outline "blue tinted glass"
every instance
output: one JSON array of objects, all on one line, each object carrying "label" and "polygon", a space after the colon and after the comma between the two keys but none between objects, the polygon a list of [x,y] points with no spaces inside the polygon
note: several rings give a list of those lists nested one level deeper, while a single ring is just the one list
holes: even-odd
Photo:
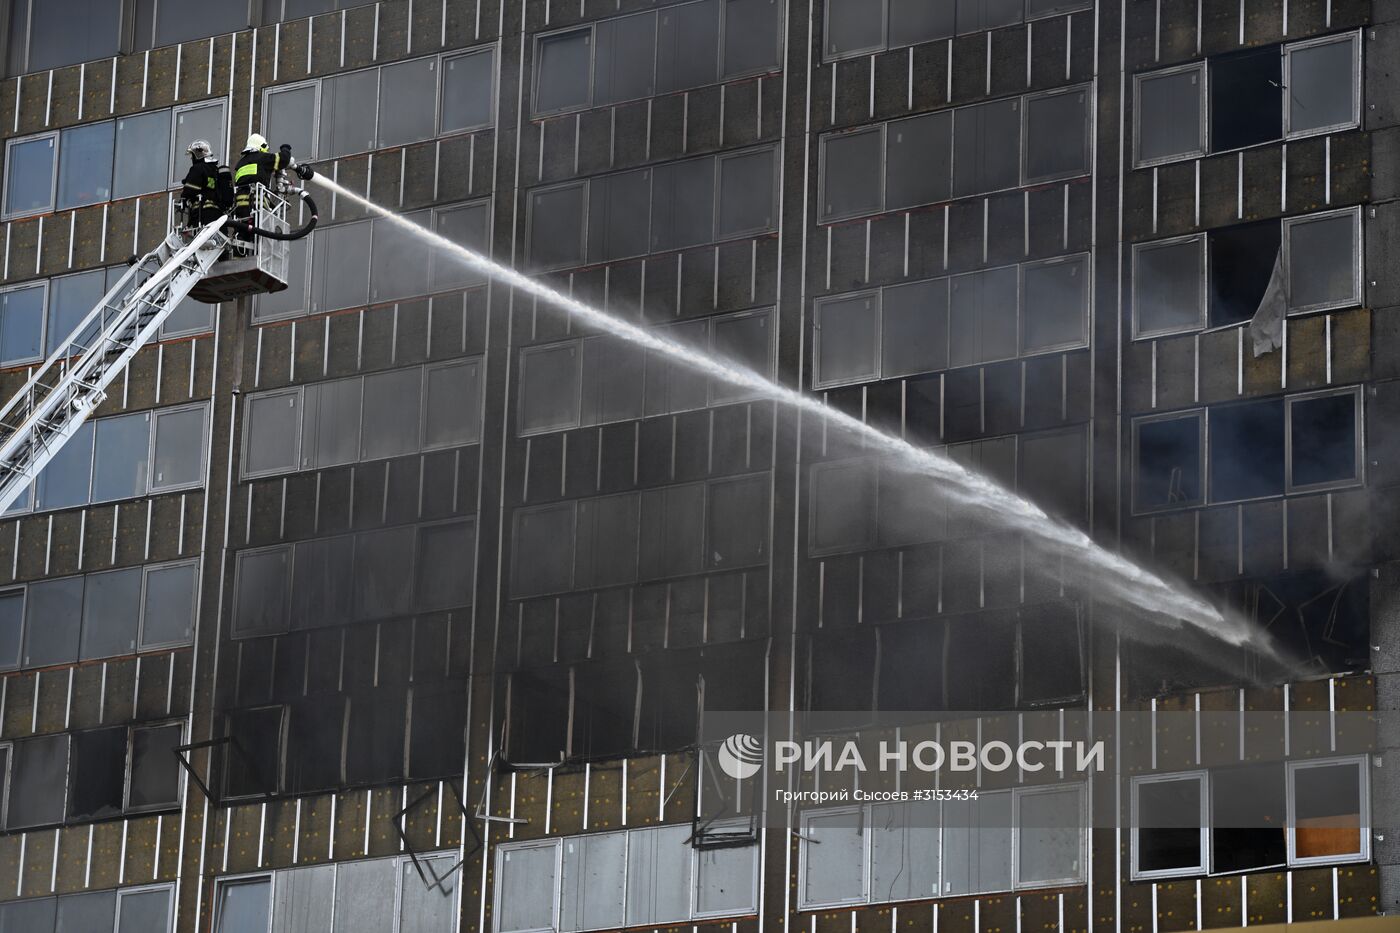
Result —
[{"label": "blue tinted glass", "polygon": [[56,209],[65,209],[110,200],[113,155],[114,123],[109,121],[64,130],[61,137]]},{"label": "blue tinted glass", "polygon": [[0,294],[0,365],[9,365],[39,359],[42,355],[42,340],[44,325],[45,287],[40,284]]},{"label": "blue tinted glass", "polygon": [[6,214],[27,213],[51,209],[53,191],[55,143],[54,136],[12,144],[7,151],[7,168],[5,180],[5,202],[4,209]]}]

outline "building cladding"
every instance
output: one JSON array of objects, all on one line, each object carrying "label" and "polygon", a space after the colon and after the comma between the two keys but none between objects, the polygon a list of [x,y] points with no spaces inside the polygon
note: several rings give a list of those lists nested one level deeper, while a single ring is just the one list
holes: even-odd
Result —
[{"label": "building cladding", "polygon": [[749,800],[708,782],[699,723],[724,710],[884,712],[894,710],[1394,711],[1400,671],[1392,420],[1400,415],[1394,310],[1397,10],[1370,0],[274,0],[206,6],[135,0],[12,0],[6,4],[0,387],[8,397],[94,303],[125,261],[165,235],[188,140],[205,137],[229,160],[253,129],[350,189],[631,322],[740,361],[851,415],[987,473],[1097,537],[1242,610],[1307,662],[1287,681],[1263,688],[1132,636],[1137,621],[1065,583],[993,523],[955,514],[864,446],[751,392],[700,375],[488,282],[321,188],[321,227],[294,247],[287,291],[214,307],[185,303],[0,526],[0,930],[562,932],[640,927],[1184,930],[1367,916],[1400,909],[1389,729],[1356,754],[1324,730],[1249,787],[1167,735],[1154,772],[1059,795],[985,778],[984,807],[1009,814],[1119,812],[1187,799],[1208,814],[1255,805],[1299,825],[1316,816],[1356,818],[1351,833],[1232,832],[1225,824],[1164,836],[1100,827],[1059,848],[1021,830],[898,838],[899,854],[827,831],[822,811],[793,814],[791,832],[754,825]]}]

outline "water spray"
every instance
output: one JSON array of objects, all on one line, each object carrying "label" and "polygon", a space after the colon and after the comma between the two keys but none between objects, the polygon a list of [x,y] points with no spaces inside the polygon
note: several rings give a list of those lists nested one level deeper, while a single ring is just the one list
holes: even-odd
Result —
[{"label": "water spray", "polygon": [[800,413],[826,420],[892,458],[908,471],[930,477],[939,483],[939,492],[965,509],[978,511],[1003,528],[1020,533],[1031,548],[1078,563],[1076,572],[1099,593],[1153,616],[1161,626],[1189,625],[1234,647],[1247,647],[1281,661],[1269,638],[1241,617],[1223,612],[1196,595],[1173,586],[1153,572],[1100,546],[1085,532],[1056,519],[1030,501],[945,456],[886,433],[815,398],[782,385],[747,368],[701,352],[580,301],[421,226],[319,174],[313,181],[496,281],[555,306],[599,329],[647,350],[664,355],[706,375],[769,397]]}]

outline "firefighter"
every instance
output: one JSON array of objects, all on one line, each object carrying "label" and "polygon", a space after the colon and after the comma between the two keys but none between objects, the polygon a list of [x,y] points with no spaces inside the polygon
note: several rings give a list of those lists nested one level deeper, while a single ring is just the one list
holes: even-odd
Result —
[{"label": "firefighter", "polygon": [[243,220],[251,217],[254,207],[254,192],[257,185],[271,186],[274,174],[285,169],[293,169],[301,179],[309,179],[314,174],[308,166],[298,165],[292,157],[292,147],[288,144],[282,144],[276,154],[270,152],[266,138],[255,133],[249,136],[240,158],[233,171],[234,199],[234,216]]},{"label": "firefighter", "polygon": [[233,207],[232,173],[227,165],[220,165],[208,142],[204,140],[193,140],[186,150],[191,159],[191,166],[184,179],[180,197],[186,216],[191,224],[201,225],[213,221]]}]

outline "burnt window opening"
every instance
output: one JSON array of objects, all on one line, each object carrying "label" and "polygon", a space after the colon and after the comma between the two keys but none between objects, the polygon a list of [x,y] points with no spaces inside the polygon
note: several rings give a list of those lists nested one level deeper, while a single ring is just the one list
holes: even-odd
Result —
[{"label": "burnt window opening", "polygon": [[1015,618],[989,613],[980,613],[950,622],[945,657],[946,708],[955,711],[1009,710],[1016,708]]},{"label": "burnt window opening", "polygon": [[818,714],[817,726],[825,731],[867,724],[871,721],[875,697],[875,678],[878,650],[876,631],[869,629],[857,628],[815,632],[809,644],[808,681],[809,710]]},{"label": "burnt window opening", "polygon": [[467,698],[467,686],[463,682],[452,681],[438,685],[413,687],[411,700],[408,757],[408,777],[416,779],[436,778],[462,774],[464,770]]},{"label": "burnt window opening", "polygon": [[128,731],[125,726],[74,733],[72,737],[72,764],[67,811],[68,817],[78,819],[98,819],[122,812]]},{"label": "burnt window opening", "polygon": [[516,764],[544,764],[558,762],[565,758],[568,740],[570,689],[570,674],[567,666],[558,665],[537,670],[515,672],[510,675],[509,686],[510,697],[508,733],[506,743],[508,761]]},{"label": "burnt window opening", "polygon": [[943,679],[946,626],[939,622],[918,621],[880,626],[877,630],[879,639],[879,661],[877,707],[883,713],[935,711],[943,709]]},{"label": "burnt window opening", "polygon": [[1208,321],[1210,327],[1227,326],[1252,319],[1258,310],[1274,274],[1279,258],[1282,241],[1281,225],[1275,219],[1212,230],[1207,238],[1209,270]]},{"label": "burnt window opening", "polygon": [[402,688],[380,688],[351,696],[347,722],[345,752],[345,779],[350,784],[380,783],[401,778],[404,772],[406,729],[405,722],[406,694]]},{"label": "burnt window opening", "polygon": [[639,751],[669,751],[693,746],[696,742],[699,720],[699,690],[701,664],[699,651],[672,651],[646,657],[641,664],[641,689],[638,706],[638,732],[636,746]]},{"label": "burnt window opening", "polygon": [[1140,421],[1135,424],[1135,474],[1133,492],[1135,510],[1140,512],[1196,505],[1204,502],[1203,473],[1203,413],[1196,412],[1182,416]]},{"label": "burnt window opening", "polygon": [[230,741],[224,747],[224,796],[229,797],[243,797],[275,794],[280,789],[283,745],[283,707],[277,706],[234,711],[226,715],[225,734]]},{"label": "burnt window opening", "polygon": [[571,758],[603,758],[625,754],[634,747],[634,727],[637,711],[638,672],[633,661],[580,664],[574,668],[572,714],[573,729],[569,750]]},{"label": "burnt window opening", "polygon": [[1211,814],[1211,871],[1216,874],[1281,866],[1287,864],[1285,780],[1283,763],[1269,763],[1213,771],[1210,776]]},{"label": "burnt window opening", "polygon": [[1320,570],[1298,571],[1240,584],[1230,592],[1231,601],[1271,637],[1280,651],[1317,671],[1337,673],[1366,669],[1370,664],[1370,612],[1368,575],[1361,569],[1333,568],[1329,571]]},{"label": "burnt window opening", "polygon": [[1223,406],[1211,410],[1209,420],[1210,499],[1214,502],[1246,500],[1282,494],[1285,489],[1284,462],[1285,443],[1284,402],[1281,398]]},{"label": "burnt window opening", "polygon": [[1085,691],[1084,660],[1084,634],[1078,607],[1074,604],[1056,602],[1021,609],[1018,629],[1019,697],[1021,706],[1064,703],[1081,699]]},{"label": "burnt window opening", "polygon": [[333,694],[308,697],[297,701],[290,709],[286,784],[291,793],[330,789],[341,783],[343,778],[343,738],[345,731],[345,702],[343,696]]},{"label": "burnt window opening", "polygon": [[1223,55],[1210,60],[1210,124],[1212,151],[1218,152],[1241,148],[1283,138],[1283,113],[1279,98],[1283,89],[1282,57],[1278,46]]}]

